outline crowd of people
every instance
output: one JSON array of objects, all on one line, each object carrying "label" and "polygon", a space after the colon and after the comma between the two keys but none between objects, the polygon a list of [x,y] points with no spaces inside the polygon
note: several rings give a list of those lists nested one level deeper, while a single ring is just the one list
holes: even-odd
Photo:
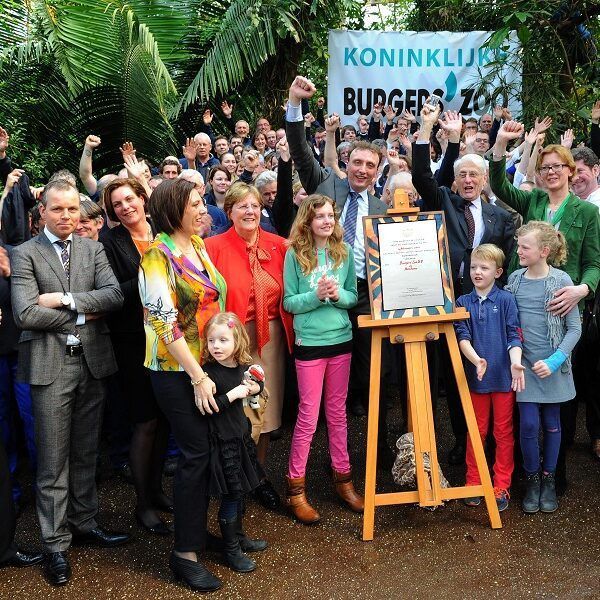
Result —
[{"label": "crowd of people", "polygon": [[[135,521],[150,534],[175,537],[169,564],[175,578],[199,592],[217,590],[222,582],[202,564],[203,552],[220,552],[229,568],[246,573],[257,568],[249,553],[266,550],[268,541],[248,537],[243,530],[245,504],[250,494],[270,511],[280,508],[280,495],[267,477],[270,441],[281,432],[284,403],[297,402],[283,504],[296,521],[312,525],[322,517],[306,496],[307,464],[322,404],[327,428],[333,490],[349,510],[361,513],[365,504],[354,486],[348,446],[347,412],[364,417],[369,393],[370,333],[357,325],[359,315],[371,314],[362,216],[385,214],[398,189],[423,211],[444,211],[456,305],[468,308],[470,318],[455,325],[482,440],[491,432],[495,441],[494,490],[499,510],[508,509],[516,455],[523,458],[524,513],[554,512],[567,485],[566,455],[574,439],[578,400],[584,401],[591,452],[600,460],[599,331],[595,293],[600,277],[600,101],[592,107],[590,132],[564,131],[560,144],[543,145],[552,119],[539,117],[528,132],[503,106],[475,120],[426,102],[417,115],[380,105],[343,128],[338,114],[325,114],[325,102],[308,79],[298,76],[291,85],[281,129],[261,116],[253,130],[247,121],[233,118],[233,106],[224,101],[221,108],[229,131],[216,134],[211,111],[204,111],[199,133],[183,142],[181,157],[167,155],[158,166],[139,156],[132,142],[124,142],[122,171],[95,178],[92,158],[102,139],[89,134],[80,160],[79,180],[65,169],[37,189],[26,173],[10,163],[9,133],[0,127],[0,176],[3,180],[0,262],[0,511],[10,517],[0,525],[0,565],[26,566],[43,562],[48,581],[64,586],[72,574],[67,551],[74,541],[111,548],[129,542],[129,534],[109,530],[99,523],[96,469],[103,423],[114,468],[129,475],[135,490]],[[428,344],[433,402],[444,387],[455,444],[448,451],[449,464],[466,464],[466,485],[480,484],[456,385],[444,344]],[[43,553],[27,553],[14,546],[15,512],[19,505],[17,433],[23,437],[35,483],[35,497]],[[382,379],[399,387],[407,422],[402,345],[387,345],[382,356]],[[378,467],[389,468],[394,459],[388,433],[388,401],[381,397]],[[206,530],[209,498],[219,498],[220,537]],[[166,457],[177,456],[172,498],[162,489]],[[466,506],[479,506],[481,497],[465,498]],[[160,515],[174,513],[174,530]]]}]

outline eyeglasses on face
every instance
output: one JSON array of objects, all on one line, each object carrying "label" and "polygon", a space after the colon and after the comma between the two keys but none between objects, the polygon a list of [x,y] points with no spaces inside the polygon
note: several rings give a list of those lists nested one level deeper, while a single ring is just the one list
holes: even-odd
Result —
[{"label": "eyeglasses on face", "polygon": [[551,170],[556,173],[558,174],[562,172],[563,168],[567,166],[566,164],[556,163],[558,164],[546,165],[542,166],[539,170],[540,174],[545,175],[547,175]]}]

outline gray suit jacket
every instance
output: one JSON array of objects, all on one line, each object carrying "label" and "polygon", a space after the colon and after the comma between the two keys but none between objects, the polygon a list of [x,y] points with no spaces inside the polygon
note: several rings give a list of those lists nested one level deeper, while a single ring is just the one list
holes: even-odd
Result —
[{"label": "gray suit jacket", "polygon": [[[12,253],[11,294],[14,318],[18,327],[23,330],[19,340],[19,351],[18,378],[33,385],[49,385],[56,379],[64,364],[67,335],[74,332],[77,314],[69,309],[52,309],[38,306],[39,294],[55,292],[71,292],[77,311],[83,313],[105,313],[117,310],[123,305],[123,295],[108,261],[102,244],[85,238],[74,236],[70,256],[70,282],[68,282],[60,259],[46,235],[42,232],[36,237],[15,248]],[[104,318],[88,321],[78,329],[87,365],[94,378],[102,378],[114,373],[117,369],[109,334],[109,330]]]},{"label": "gray suit jacket", "polygon": [[[336,201],[336,206],[341,214],[350,189],[347,179],[342,179],[333,173],[331,169],[321,167],[309,147],[304,130],[304,122],[286,122],[286,131],[291,157],[294,162],[304,189],[308,194],[319,193],[329,197]],[[369,205],[368,210],[369,215],[385,214],[387,210],[385,203],[375,196],[368,194]]]}]

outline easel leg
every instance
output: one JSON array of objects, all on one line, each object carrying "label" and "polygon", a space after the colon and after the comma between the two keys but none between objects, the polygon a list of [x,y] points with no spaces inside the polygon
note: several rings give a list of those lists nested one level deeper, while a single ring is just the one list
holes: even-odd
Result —
[{"label": "easel leg", "polygon": [[458,388],[468,430],[469,438],[471,442],[478,470],[484,491],[484,495],[491,525],[494,529],[503,527],[501,521],[493,490],[491,479],[471,400],[468,387],[461,362],[460,353],[454,328],[451,324],[443,326],[449,348],[449,352]]},{"label": "easel leg", "polygon": [[377,454],[380,388],[381,364],[381,349],[383,337],[381,330],[373,330],[372,335],[370,370],[370,383],[368,417],[365,485],[363,524],[363,541],[373,540],[376,485]]}]

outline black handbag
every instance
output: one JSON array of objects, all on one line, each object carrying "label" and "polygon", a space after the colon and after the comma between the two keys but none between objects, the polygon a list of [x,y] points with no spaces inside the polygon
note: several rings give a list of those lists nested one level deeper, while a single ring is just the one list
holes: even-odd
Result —
[{"label": "black handbag", "polygon": [[582,341],[587,344],[594,344],[600,342],[600,293],[596,293],[592,299],[586,301],[583,313],[582,328]]}]

